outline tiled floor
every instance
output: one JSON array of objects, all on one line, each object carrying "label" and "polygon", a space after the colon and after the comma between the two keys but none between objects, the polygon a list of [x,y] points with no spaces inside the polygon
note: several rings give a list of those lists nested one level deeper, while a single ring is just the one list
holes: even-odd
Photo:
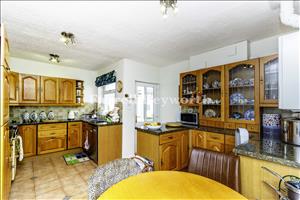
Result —
[{"label": "tiled floor", "polygon": [[58,155],[53,155],[46,157],[39,157],[24,159],[18,166],[16,177],[12,185],[10,199],[49,199],[53,200],[58,199],[87,199],[87,180],[97,166],[91,161],[89,161],[71,166],[67,166],[61,154]]}]

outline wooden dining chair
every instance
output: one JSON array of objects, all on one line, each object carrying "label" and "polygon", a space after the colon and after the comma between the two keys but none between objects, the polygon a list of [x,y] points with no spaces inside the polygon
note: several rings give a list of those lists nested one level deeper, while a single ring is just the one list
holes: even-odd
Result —
[{"label": "wooden dining chair", "polygon": [[207,150],[198,148],[194,148],[191,153],[188,168],[188,172],[200,175],[212,179],[221,183],[233,189],[238,192],[240,192],[240,186],[239,163],[239,157],[234,155],[230,154],[221,153]]}]

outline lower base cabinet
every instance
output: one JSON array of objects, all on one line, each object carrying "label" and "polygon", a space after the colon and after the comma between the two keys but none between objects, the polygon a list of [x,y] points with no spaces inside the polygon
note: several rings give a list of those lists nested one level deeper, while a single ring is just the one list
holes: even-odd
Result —
[{"label": "lower base cabinet", "polygon": [[23,125],[19,127],[19,133],[22,138],[23,143],[23,147],[24,157],[27,157],[36,155],[36,130],[37,126],[35,125]]},{"label": "lower base cabinet", "polygon": [[70,149],[82,147],[82,122],[69,122],[68,125],[68,149]]},{"label": "lower base cabinet", "polygon": [[155,135],[143,132],[144,131],[137,131],[137,154],[145,157],[153,161],[155,170],[180,170],[187,167],[189,158],[189,135],[188,131],[181,131],[160,135]]},{"label": "lower base cabinet", "polygon": [[0,188],[0,199],[9,199],[9,195],[11,187],[11,169],[12,165],[11,160],[11,148],[9,140],[9,126],[10,125],[6,124],[5,125],[1,127],[1,143],[0,148],[1,146],[1,152],[0,150],[1,156],[0,155],[1,161],[0,159],[1,163],[0,182],[1,187]]}]

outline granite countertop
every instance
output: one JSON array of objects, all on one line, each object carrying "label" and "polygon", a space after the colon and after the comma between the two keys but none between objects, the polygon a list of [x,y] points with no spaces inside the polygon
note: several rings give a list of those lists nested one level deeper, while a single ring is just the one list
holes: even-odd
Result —
[{"label": "granite countertop", "polygon": [[257,159],[268,161],[291,167],[298,168],[300,169],[300,146],[296,146],[288,144],[286,144],[280,141],[276,140],[269,140],[263,139],[265,140],[250,140],[249,143],[244,144],[237,146],[234,150],[235,153],[239,155],[251,157]]},{"label": "granite countertop", "polygon": [[41,124],[58,123],[76,122],[85,122],[95,126],[105,126],[120,125],[123,123],[121,122],[110,122],[112,123],[106,122],[96,122],[92,120],[80,119],[68,120],[70,119],[57,119],[55,120],[50,120],[35,122],[14,122],[10,123],[10,126],[14,126],[14,125],[18,126],[23,125],[36,125]]}]

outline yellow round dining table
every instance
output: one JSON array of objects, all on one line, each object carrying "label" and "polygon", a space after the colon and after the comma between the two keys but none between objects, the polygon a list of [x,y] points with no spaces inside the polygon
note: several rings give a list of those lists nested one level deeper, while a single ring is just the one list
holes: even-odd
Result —
[{"label": "yellow round dining table", "polygon": [[98,199],[190,199],[213,200],[243,200],[247,199],[237,192],[226,186],[213,180],[207,178],[202,176],[193,174],[192,173],[173,171],[157,171],[153,172],[142,173],[125,179],[114,185],[104,192]]}]

